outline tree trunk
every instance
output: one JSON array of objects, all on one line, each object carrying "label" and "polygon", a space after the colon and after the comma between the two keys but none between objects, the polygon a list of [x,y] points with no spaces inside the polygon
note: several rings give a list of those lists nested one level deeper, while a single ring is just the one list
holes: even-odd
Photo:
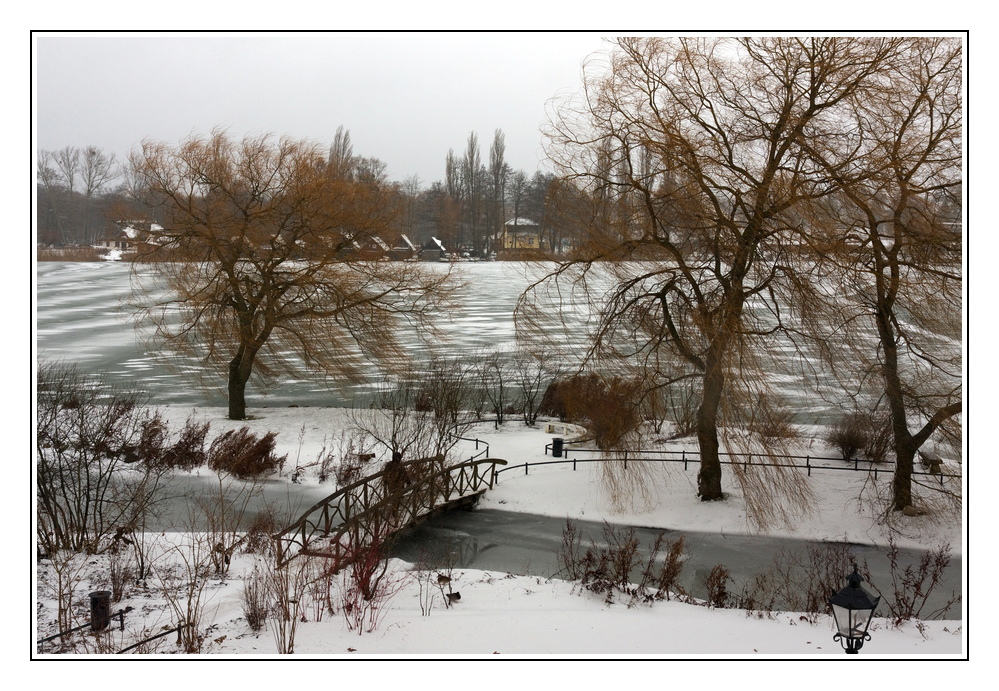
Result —
[{"label": "tree trunk", "polygon": [[916,449],[910,443],[900,444],[896,441],[896,466],[892,486],[892,510],[901,511],[912,504],[911,483]]},{"label": "tree trunk", "polygon": [[703,502],[723,499],[721,481],[722,475],[719,451],[717,424],[717,415],[724,386],[724,376],[721,359],[712,354],[707,358],[703,386],[702,402],[698,410],[697,433],[700,455],[700,468],[698,474],[698,495]]},{"label": "tree trunk", "polygon": [[244,365],[242,356],[238,355],[230,361],[228,381],[228,418],[232,420],[246,420],[245,388],[249,378],[250,368]]}]

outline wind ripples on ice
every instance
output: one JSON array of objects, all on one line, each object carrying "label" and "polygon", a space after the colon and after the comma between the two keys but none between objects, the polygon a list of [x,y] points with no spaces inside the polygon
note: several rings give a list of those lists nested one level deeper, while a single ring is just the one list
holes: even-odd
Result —
[{"label": "wind ripples on ice", "polygon": [[[226,404],[224,372],[206,372],[196,358],[146,351],[142,331],[136,331],[125,303],[130,294],[130,265],[118,263],[80,263],[56,262],[38,264],[36,298],[36,346],[39,359],[75,363],[87,372],[106,372],[149,393],[152,403],[210,406]],[[466,285],[455,309],[437,316],[440,338],[429,344],[410,332],[403,334],[403,344],[409,357],[417,363],[433,354],[473,359],[494,351],[512,353],[518,347],[514,313],[521,295],[533,280],[522,264],[514,262],[483,262],[454,265],[455,276]],[[248,389],[249,406],[342,406],[368,403],[385,376],[371,367],[367,383],[345,385],[322,375],[289,377],[267,382],[253,376]],[[567,370],[578,364],[591,343],[587,332],[597,321],[596,309],[571,291],[538,290],[536,294],[542,305],[540,331],[558,346],[556,354]],[[814,422],[840,413],[831,402],[840,396],[833,382],[812,381],[810,386],[804,386],[801,371],[786,364],[796,354],[778,343],[768,356],[773,385],[796,412],[800,422]],[[295,360],[294,352],[282,355]]]}]

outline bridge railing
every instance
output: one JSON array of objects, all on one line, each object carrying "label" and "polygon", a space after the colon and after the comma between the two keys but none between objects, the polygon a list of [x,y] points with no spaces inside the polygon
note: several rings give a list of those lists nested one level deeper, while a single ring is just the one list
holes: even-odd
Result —
[{"label": "bridge railing", "polygon": [[[440,457],[407,462],[401,466],[407,470],[403,480],[395,469],[386,469],[348,485],[315,504],[292,525],[272,537],[276,542],[278,566],[283,565],[299,553],[339,558],[348,547],[354,548],[371,540],[385,537],[404,528],[449,502],[485,491],[495,484],[498,465],[506,465],[506,461],[499,459],[473,459],[452,466],[440,467]],[[316,545],[317,538],[323,538],[323,545]]]}]

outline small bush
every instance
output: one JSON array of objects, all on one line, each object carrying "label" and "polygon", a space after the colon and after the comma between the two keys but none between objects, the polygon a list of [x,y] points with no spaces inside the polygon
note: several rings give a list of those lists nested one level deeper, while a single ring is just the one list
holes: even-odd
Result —
[{"label": "small bush", "polygon": [[760,396],[754,408],[750,425],[750,430],[756,435],[764,440],[770,441],[784,439],[792,439],[797,437],[798,433],[794,426],[794,414],[784,403],[774,401],[769,397]]},{"label": "small bush", "polygon": [[819,615],[829,613],[828,600],[830,593],[842,587],[844,577],[857,561],[848,545],[840,544],[819,546],[811,546],[806,549],[790,550],[783,549],[778,551],[765,571],[757,574],[744,585],[738,606],[761,617],[770,616],[773,611],[789,611],[802,612],[808,622],[815,624]]},{"label": "small bush", "polygon": [[230,430],[222,434],[213,441],[208,452],[208,465],[213,470],[231,473],[237,477],[243,479],[263,476],[277,471],[280,465],[287,459],[287,455],[279,457],[274,454],[276,433],[270,432],[259,438],[246,427],[235,430]]},{"label": "small bush", "polygon": [[894,448],[894,443],[890,415],[884,412],[875,412],[868,420],[869,430],[868,439],[864,449],[866,455],[869,460],[880,463],[885,461]]},{"label": "small bush", "polygon": [[845,460],[853,460],[857,454],[868,446],[870,430],[870,419],[863,413],[852,413],[840,418],[829,432],[826,441],[839,451]]},{"label": "small bush", "polygon": [[[639,585],[637,594],[646,602],[665,599],[669,600],[674,593],[683,597],[685,594],[679,584],[685,558],[685,539],[682,535],[675,541],[667,541],[664,533],[660,533],[657,537],[642,573],[642,579]],[[658,566],[658,557],[665,550],[662,566]]]},{"label": "small bush", "polygon": [[272,508],[268,506],[256,515],[241,543],[241,552],[266,556],[273,555],[274,551],[274,542],[271,536],[278,532],[281,528]]},{"label": "small bush", "polygon": [[639,390],[638,382],[618,377],[608,378],[591,373],[554,381],[549,386],[541,403],[541,413],[558,416],[562,420],[579,422],[587,426],[599,449],[609,450],[619,446],[628,434],[637,429],[641,423],[641,412],[637,403]]},{"label": "small bush", "polygon": [[242,608],[244,616],[252,631],[256,632],[261,630],[266,622],[268,610],[267,601],[267,586],[266,577],[255,567],[252,573],[245,579],[242,600]]},{"label": "small bush", "polygon": [[[568,519],[562,535],[562,544],[557,558],[562,572],[569,581],[578,581],[587,590],[604,595],[608,603],[613,602],[616,593],[629,598],[629,606],[639,601],[649,603],[660,600],[669,600],[672,594],[684,597],[679,581],[685,559],[683,536],[672,542],[666,540],[664,532],[658,535],[643,566],[639,541],[632,527],[621,533],[605,522],[603,533],[606,546],[602,547],[593,544],[581,554],[579,529]],[[633,582],[632,576],[638,572],[637,582]]]},{"label": "small bush", "polygon": [[707,605],[710,607],[723,608],[727,607],[731,596],[728,587],[732,580],[729,570],[720,563],[712,568],[710,572],[702,578],[702,584],[705,588]]},{"label": "small bush", "polygon": [[172,445],[165,449],[160,459],[160,467],[177,468],[184,470],[191,470],[204,464],[206,460],[205,443],[210,424],[206,422],[199,424],[189,418]]},{"label": "small bush", "polygon": [[[894,539],[889,537],[888,559],[890,564],[892,596],[882,600],[889,610],[892,621],[896,626],[913,619],[930,619],[940,617],[961,601],[961,596],[952,592],[949,597],[942,606],[933,611],[929,611],[928,604],[933,593],[940,589],[944,573],[951,564],[950,544],[941,545],[934,549],[923,553],[917,566],[908,565],[903,568],[899,562],[899,549]],[[865,577],[869,582],[870,578],[868,573]]]}]

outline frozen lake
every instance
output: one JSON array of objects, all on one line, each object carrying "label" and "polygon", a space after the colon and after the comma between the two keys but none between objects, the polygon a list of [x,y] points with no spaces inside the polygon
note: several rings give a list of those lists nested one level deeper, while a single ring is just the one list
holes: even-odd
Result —
[{"label": "frozen lake", "polygon": [[[225,406],[223,371],[208,380],[213,389],[199,388],[190,373],[202,370],[196,360],[178,358],[146,349],[142,333],[135,330],[124,302],[130,294],[129,264],[46,262],[38,263],[36,293],[36,352],[39,359],[76,363],[84,372],[104,372],[120,382],[132,383],[149,393],[153,405]],[[441,314],[438,322],[446,337],[434,346],[444,354],[474,357],[490,350],[514,350],[515,346],[514,310],[519,296],[532,280],[526,273],[526,264],[516,262],[458,263],[454,271],[467,284],[453,313]],[[302,379],[281,379],[264,388],[255,374],[248,387],[247,403],[250,407],[315,406],[340,407],[366,403],[370,387],[378,383],[381,375],[372,368],[371,383],[343,390],[320,374]],[[804,424],[824,422],[841,413],[832,386],[819,397],[792,369],[771,375],[773,383],[796,414],[797,421]],[[553,326],[550,333],[568,367],[578,360],[578,354],[587,346],[586,315],[577,307],[565,305],[551,308],[573,325],[570,331],[560,331]],[[415,360],[429,355],[429,346],[412,335],[404,341]],[[786,354],[773,352],[771,356],[781,357]]]},{"label": "frozen lake", "polygon": [[[105,372],[119,381],[133,382],[149,393],[154,404],[213,406],[225,405],[223,372],[215,381],[216,391],[199,390],[185,372],[198,369],[197,361],[172,358],[146,349],[143,334],[135,329],[130,319],[131,311],[124,303],[130,293],[129,265],[121,263],[90,263],[44,262],[38,264],[36,298],[36,343],[38,359],[74,362],[85,372]],[[521,291],[528,283],[522,264],[497,262],[458,265],[456,273],[469,283],[462,295],[459,310],[441,315],[438,321],[447,338],[436,345],[441,352],[471,355],[489,349],[514,349],[513,311]],[[254,374],[248,389],[248,406],[347,406],[366,390],[361,386],[344,392],[318,374],[314,379],[282,379],[264,390]],[[404,341],[415,359],[428,356],[430,348],[413,335]],[[379,372],[371,370],[372,381],[379,380]]]}]

